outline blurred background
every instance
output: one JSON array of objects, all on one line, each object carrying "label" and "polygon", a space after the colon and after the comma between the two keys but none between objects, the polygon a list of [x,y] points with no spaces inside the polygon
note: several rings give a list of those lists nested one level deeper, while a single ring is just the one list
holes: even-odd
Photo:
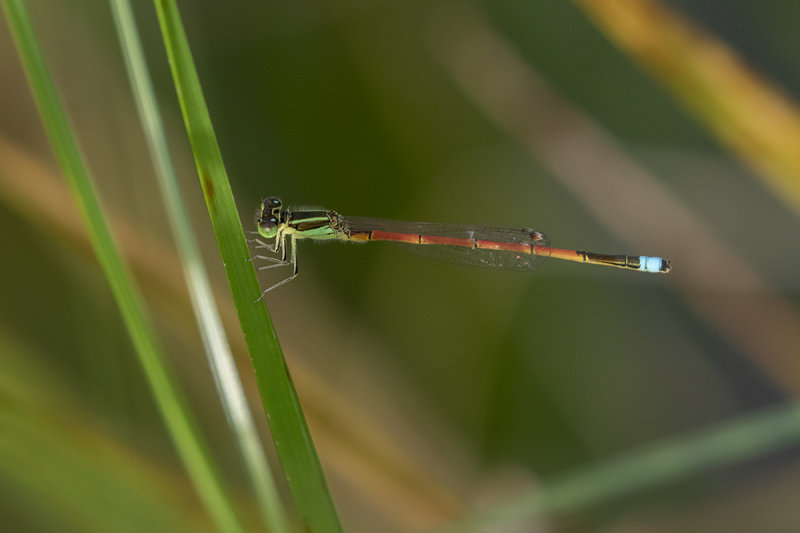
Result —
[{"label": "blurred background", "polygon": [[[791,437],[728,464],[714,465],[714,457],[681,456],[697,465],[670,479],[568,503],[526,504],[569,479],[588,479],[595,467],[700,435],[720,434],[722,426],[791,407],[800,389],[800,254],[797,249],[800,205],[800,121],[794,101],[800,89],[796,29],[800,6],[795,2],[563,2],[313,1],[293,2],[178,2],[246,230],[262,197],[276,194],[290,207],[326,207],[344,214],[411,220],[535,228],[548,234],[554,247],[670,257],[674,272],[664,277],[549,260],[534,273],[498,272],[437,262],[384,242],[367,245],[300,243],[300,276],[266,298],[346,531],[422,531],[449,525],[490,531],[615,532],[800,530],[795,500],[800,486],[800,455]],[[209,530],[213,528],[178,461],[50,148],[4,22],[0,36],[0,518],[16,531]],[[30,1],[28,8],[94,179],[236,504],[258,531],[257,509],[208,372],[125,73],[108,5],[104,2]],[[139,2],[135,8],[180,176],[257,421],[268,443],[268,431],[208,220],[151,3]],[[264,288],[282,278],[274,270],[260,277]],[[744,440],[766,436],[745,425]]]}]

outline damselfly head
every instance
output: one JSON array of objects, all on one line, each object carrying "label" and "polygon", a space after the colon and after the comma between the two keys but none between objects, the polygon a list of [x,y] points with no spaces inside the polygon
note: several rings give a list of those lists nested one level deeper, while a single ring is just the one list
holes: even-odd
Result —
[{"label": "damselfly head", "polygon": [[279,197],[271,196],[264,199],[262,203],[261,210],[262,215],[269,214],[273,215],[278,219],[282,208],[282,203]]},{"label": "damselfly head", "polygon": [[280,215],[281,213],[282,204],[279,198],[272,196],[264,199],[257,217],[257,227],[259,234],[265,238],[273,238],[277,235]]}]

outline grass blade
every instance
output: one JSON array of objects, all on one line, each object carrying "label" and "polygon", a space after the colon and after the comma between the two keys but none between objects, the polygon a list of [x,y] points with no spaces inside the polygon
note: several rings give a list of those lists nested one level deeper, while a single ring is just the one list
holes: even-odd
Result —
[{"label": "grass blade", "polygon": [[190,418],[186,405],[168,368],[164,354],[156,338],[154,329],[131,277],[125,267],[112,237],[104,214],[66,118],[37,42],[22,0],[3,0],[2,4],[17,48],[48,135],[59,162],[69,182],[84,219],[94,248],[102,268],[108,280],[160,410],[181,457],[198,491],[220,528],[226,531],[241,531],[240,526],[208,454]]},{"label": "grass blade", "polygon": [[652,0],[597,2],[578,0],[578,4],[606,36],[648,72],[730,151],[752,167],[777,198],[800,214],[800,154],[795,142],[800,136],[800,111],[797,105],[778,88],[755,72],[725,43],[687,21],[665,3]]},{"label": "grass blade", "polygon": [[452,531],[465,531],[480,530],[482,526],[530,520],[543,514],[570,511],[691,477],[714,468],[738,463],[795,445],[800,441],[800,405],[792,403],[744,416],[732,421],[719,424],[691,435],[667,440],[647,448],[629,453],[621,458],[590,467],[545,484],[531,493],[455,525]]},{"label": "grass blade", "polygon": [[193,308],[220,399],[243,455],[252,484],[266,522],[272,532],[279,533],[288,531],[289,527],[253,420],[214,299],[213,294],[180,193],[156,99],[147,68],[131,5],[127,0],[110,0],[112,11],[141,121],[156,168],[156,172],[170,219]]},{"label": "grass blade", "polygon": [[291,491],[295,505],[305,528],[314,531],[337,531],[341,529],[309,431],[290,377],[270,318],[265,305],[255,301],[260,292],[241,224],[183,27],[174,1],[160,0],[155,3],[177,93],[209,212],[255,372],[263,404],[268,416],[275,445]]}]

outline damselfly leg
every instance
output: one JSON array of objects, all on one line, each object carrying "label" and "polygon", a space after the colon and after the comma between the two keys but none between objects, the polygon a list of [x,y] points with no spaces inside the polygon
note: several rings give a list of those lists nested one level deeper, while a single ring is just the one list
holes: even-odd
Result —
[{"label": "damselfly leg", "polygon": [[[273,262],[273,264],[260,266],[256,269],[261,270],[265,270],[288,265],[294,266],[292,275],[272,285],[263,291],[259,297],[255,302],[261,301],[266,293],[293,280],[298,274],[298,270],[296,248],[296,239],[293,234],[289,235],[281,234],[274,247],[255,239],[259,243],[260,247],[265,247],[270,251],[276,253],[281,252],[281,258],[260,255],[256,255],[251,258]],[[290,248],[289,258],[287,261],[287,247]],[[287,236],[291,242],[287,244]]]}]

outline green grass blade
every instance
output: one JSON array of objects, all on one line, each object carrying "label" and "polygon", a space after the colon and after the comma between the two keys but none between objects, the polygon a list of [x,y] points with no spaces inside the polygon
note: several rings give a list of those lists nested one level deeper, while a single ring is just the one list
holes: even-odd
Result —
[{"label": "green grass blade", "polygon": [[533,492],[506,504],[470,518],[455,525],[453,531],[481,530],[486,525],[497,525],[532,519],[543,514],[570,511],[668,483],[682,480],[716,467],[734,464],[794,445],[800,440],[800,405],[793,403],[746,416],[691,435],[668,440],[644,449],[544,484]]},{"label": "green grass blade", "polygon": [[140,296],[122,260],[113,240],[103,212],[69,126],[37,42],[22,0],[1,0],[17,48],[48,135],[59,162],[67,178],[86,224],[94,249],[114,295],[160,410],[179,453],[198,491],[220,528],[226,531],[241,531],[239,524],[207,452],[190,418],[186,405],[168,368],[164,354],[157,341],[152,323],[146,313]]},{"label": "green grass blade", "polygon": [[342,530],[295,391],[290,379],[276,335],[265,305],[255,301],[260,292],[241,224],[183,27],[174,1],[160,0],[155,3],[175,85],[214,231],[216,235],[240,321],[250,353],[264,407],[267,412],[274,442],[298,512],[305,528],[317,532]]},{"label": "green grass blade", "polygon": [[263,515],[270,531],[280,533],[289,531],[289,526],[253,420],[214,299],[213,294],[180,193],[156,99],[147,68],[132,9],[129,0],[110,0],[112,11],[141,121],[156,168],[156,172],[170,219],[193,308],[221,401],[240,448]]},{"label": "green grass blade", "polygon": [[[68,380],[53,365],[45,366],[46,356],[27,344],[12,331],[0,324],[0,413],[0,478],[3,488],[3,531],[96,531],[170,533],[177,531],[209,532],[218,530],[206,514],[196,512],[195,490],[184,476],[158,458],[146,457],[123,437],[111,434],[103,424],[87,413]],[[18,512],[8,513],[9,507]]]}]

